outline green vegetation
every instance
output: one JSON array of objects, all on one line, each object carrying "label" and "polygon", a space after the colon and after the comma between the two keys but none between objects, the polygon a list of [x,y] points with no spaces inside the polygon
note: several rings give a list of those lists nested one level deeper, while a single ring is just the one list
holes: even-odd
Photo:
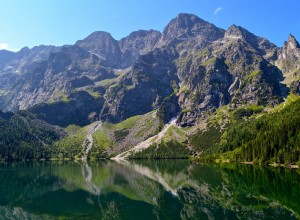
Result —
[{"label": "green vegetation", "polygon": [[165,124],[167,123],[175,116],[181,111],[180,107],[178,103],[178,98],[174,93],[169,96],[165,98],[157,112],[157,117]]},{"label": "green vegetation", "polygon": [[300,103],[299,101],[292,104],[288,107],[280,112],[262,117],[253,121],[242,123],[236,126],[231,127],[223,136],[223,143],[224,151],[231,151],[237,148],[241,148],[240,154],[236,154],[236,160],[241,161],[257,161],[260,163],[270,162],[283,163],[294,163],[299,161],[300,147],[300,117],[298,113],[300,110]]},{"label": "green vegetation", "polygon": [[51,147],[54,141],[59,139],[61,135],[61,131],[58,130],[44,122],[37,120],[33,115],[29,113],[24,111],[20,111],[16,113],[4,113],[0,111],[0,160],[28,160],[49,159],[54,149]]},{"label": "green vegetation", "polygon": [[78,129],[77,125],[75,128],[72,124],[72,126],[69,126],[66,130],[70,132],[68,136],[56,142],[54,146],[57,148],[57,154],[52,156],[62,159],[66,158],[70,159],[74,159],[78,157],[79,157],[82,152],[82,144],[88,132],[88,126]]},{"label": "green vegetation", "polygon": [[129,158],[143,159],[142,158],[152,159],[156,159],[179,158],[188,158],[190,154],[190,150],[188,150],[186,146],[187,140],[187,135],[185,131],[181,128],[176,126],[171,125],[173,126],[170,126],[161,139],[155,138],[150,141],[152,141],[152,145],[140,152],[136,153]]},{"label": "green vegetation", "polygon": [[167,131],[167,132],[164,138],[163,138],[166,142],[170,141],[175,140],[181,143],[186,142],[187,138],[186,132],[185,132],[178,127],[176,126],[171,126]]},{"label": "green vegetation", "polygon": [[222,134],[220,130],[220,127],[216,126],[210,126],[204,131],[198,132],[197,134],[192,137],[190,141],[192,146],[194,150],[199,151],[209,150],[209,152],[210,152],[216,149],[218,146]]},{"label": "green vegetation", "polygon": [[188,94],[189,92],[189,88],[188,90],[187,86],[183,85],[182,84],[179,90],[179,94],[180,93]]},{"label": "green vegetation", "polygon": [[297,95],[290,93],[286,99],[285,102],[282,103],[277,106],[271,110],[271,113],[279,112],[280,111],[284,109],[284,108],[298,100],[300,97],[299,95]]},{"label": "green vegetation", "polygon": [[245,79],[246,79],[246,82],[249,82],[253,80],[251,79],[258,77],[260,74],[261,76],[262,71],[260,70],[255,70],[253,71],[249,74],[247,75]]},{"label": "green vegetation", "polygon": [[[126,147],[134,145],[146,139],[150,136],[152,136],[158,132],[158,119],[153,118],[156,112],[152,112],[145,115],[140,115],[129,118],[119,123],[115,124],[104,122],[96,132],[92,134],[93,140],[93,145],[89,153],[88,158],[92,160],[107,158],[109,157],[108,151],[112,155],[114,152],[114,148],[119,146]],[[77,159],[82,157],[82,145],[88,133],[91,128],[90,126],[80,127],[75,125],[71,125],[64,129],[68,134],[68,136],[60,140],[55,143],[55,147],[57,150],[56,154],[52,156],[54,157],[64,159]],[[131,141],[136,139],[136,143]]]},{"label": "green vegetation", "polygon": [[229,123],[231,124],[236,123],[236,120],[234,116],[233,117],[233,113],[230,109],[229,106],[224,106],[219,108],[212,114],[211,114],[208,120],[208,126],[211,127],[226,127]]},{"label": "green vegetation", "polygon": [[238,120],[240,120],[246,117],[249,117],[255,114],[261,113],[263,110],[264,109],[263,106],[251,105],[252,106],[248,106],[240,108],[235,111],[234,112],[233,114],[235,119]]},{"label": "green vegetation", "polygon": [[100,86],[105,87],[107,87],[113,85],[117,85],[117,84],[120,80],[121,77],[115,77],[117,78],[105,79],[100,82]]},{"label": "green vegetation", "polygon": [[50,98],[48,102],[51,103],[59,101],[67,102],[70,101],[68,97],[64,92],[60,91],[59,91],[55,93],[54,96]]},{"label": "green vegetation", "polygon": [[[202,149],[206,149],[201,159],[210,160],[220,159],[222,161],[244,162],[243,161],[253,162],[261,164],[270,163],[291,164],[296,163],[300,163],[300,117],[299,113],[300,109],[300,100],[290,95],[290,99],[294,98],[295,102],[291,103],[282,110],[271,113],[258,118],[253,118],[246,121],[241,121],[228,127],[223,133],[220,138],[220,134],[215,137],[214,134],[218,134],[216,130],[210,128],[206,131],[195,136],[192,140],[193,145],[197,144],[206,143]],[[241,110],[237,110],[234,115],[240,117],[245,112],[245,108]],[[257,112],[261,110],[261,108],[251,106],[251,111]],[[213,143],[209,143],[211,139],[214,139]],[[247,114],[249,110],[247,107]]]},{"label": "green vegetation", "polygon": [[95,155],[94,150],[99,148],[104,149],[106,149],[115,145],[114,140],[110,137],[109,132],[108,132],[103,129],[101,129],[97,131],[93,134],[94,143],[92,151]]},{"label": "green vegetation", "polygon": [[205,67],[210,64],[216,61],[216,58],[211,58],[207,60],[203,63],[200,63],[202,64],[200,65]]},{"label": "green vegetation", "polygon": [[99,91],[95,91],[93,88],[89,88],[84,91],[88,92],[92,97],[96,98],[96,99],[101,97],[101,93]]},{"label": "green vegetation", "polygon": [[132,159],[173,159],[188,158],[190,154],[190,152],[186,147],[185,145],[179,142],[175,141],[170,141],[166,142],[162,141],[162,142],[158,144],[156,143],[152,144],[151,146],[140,152],[138,152],[128,158]]},{"label": "green vegetation", "polygon": [[198,53],[196,53],[196,57],[199,58],[205,58],[210,56],[211,54],[211,52],[207,49],[209,48],[205,48],[203,49]]},{"label": "green vegetation", "polygon": [[69,125],[69,126],[65,128],[65,132],[66,131],[68,135],[72,135],[76,133],[77,131],[81,129],[81,127],[77,125]]}]

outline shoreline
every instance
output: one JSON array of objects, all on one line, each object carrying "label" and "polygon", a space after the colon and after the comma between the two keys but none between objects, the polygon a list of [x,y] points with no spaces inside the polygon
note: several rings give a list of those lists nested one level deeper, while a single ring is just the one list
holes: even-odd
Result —
[{"label": "shoreline", "polygon": [[[286,164],[274,163],[262,164],[256,163],[252,161],[232,162],[228,159],[229,160],[219,160],[211,161],[199,160],[199,158],[154,158],[150,159],[142,158],[132,158],[134,159],[130,159],[127,161],[144,160],[154,160],[152,161],[161,160],[188,160],[192,162],[201,163],[225,164],[229,164],[227,163],[233,164],[254,165],[256,165],[266,167],[280,167],[292,169],[299,169],[300,167],[298,164]],[[69,158],[47,158],[49,159],[41,158],[43,159],[29,160],[30,159],[24,160],[7,160],[9,161],[4,160],[0,160],[0,163],[4,163],[25,162],[35,162],[56,161],[64,161],[83,162],[94,162],[107,160],[114,161],[112,158],[103,158],[95,159],[84,161],[80,159],[76,158],[75,159]]]}]

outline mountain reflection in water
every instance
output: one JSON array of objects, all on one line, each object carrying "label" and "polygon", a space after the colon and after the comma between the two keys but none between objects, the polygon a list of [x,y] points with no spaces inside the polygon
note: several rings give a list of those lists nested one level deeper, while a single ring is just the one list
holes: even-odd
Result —
[{"label": "mountain reflection in water", "polygon": [[192,163],[186,160],[140,160],[117,162],[113,161],[91,162],[92,163],[60,162],[22,163],[0,164],[0,173],[1,182],[0,191],[0,219],[72,219],[76,218],[85,219],[241,219],[297,219],[300,215],[300,176],[298,171],[280,168],[267,168],[249,165],[226,164],[226,165]]}]

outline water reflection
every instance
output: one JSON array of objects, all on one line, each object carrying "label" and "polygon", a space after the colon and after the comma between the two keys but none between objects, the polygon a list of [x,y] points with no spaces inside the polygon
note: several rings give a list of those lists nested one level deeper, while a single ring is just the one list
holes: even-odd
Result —
[{"label": "water reflection", "polygon": [[55,162],[0,164],[0,219],[56,219],[60,217],[64,219],[78,218],[83,219],[211,219],[295,219],[299,218],[300,208],[300,175],[293,170],[277,168],[265,168],[246,165],[233,165],[197,164],[182,160],[166,160],[158,161],[143,160],[139,161],[124,161],[120,162],[106,161],[94,163]]}]

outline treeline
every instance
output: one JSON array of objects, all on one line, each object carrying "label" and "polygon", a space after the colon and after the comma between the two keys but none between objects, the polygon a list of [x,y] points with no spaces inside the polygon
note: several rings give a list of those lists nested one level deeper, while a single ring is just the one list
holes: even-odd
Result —
[{"label": "treeline", "polygon": [[51,145],[54,141],[59,139],[63,134],[61,130],[54,127],[42,121],[38,120],[31,114],[25,111],[20,111],[16,113],[5,113],[0,110],[0,160],[29,160],[45,158],[46,159],[50,158],[53,153],[53,149]]},{"label": "treeline", "polygon": [[287,164],[300,162],[300,104],[300,99],[285,108],[281,111],[269,114],[265,116],[240,123],[229,127],[221,137],[219,151],[229,158],[238,162],[243,161],[251,161],[259,163],[268,163],[272,162],[276,163]]}]

